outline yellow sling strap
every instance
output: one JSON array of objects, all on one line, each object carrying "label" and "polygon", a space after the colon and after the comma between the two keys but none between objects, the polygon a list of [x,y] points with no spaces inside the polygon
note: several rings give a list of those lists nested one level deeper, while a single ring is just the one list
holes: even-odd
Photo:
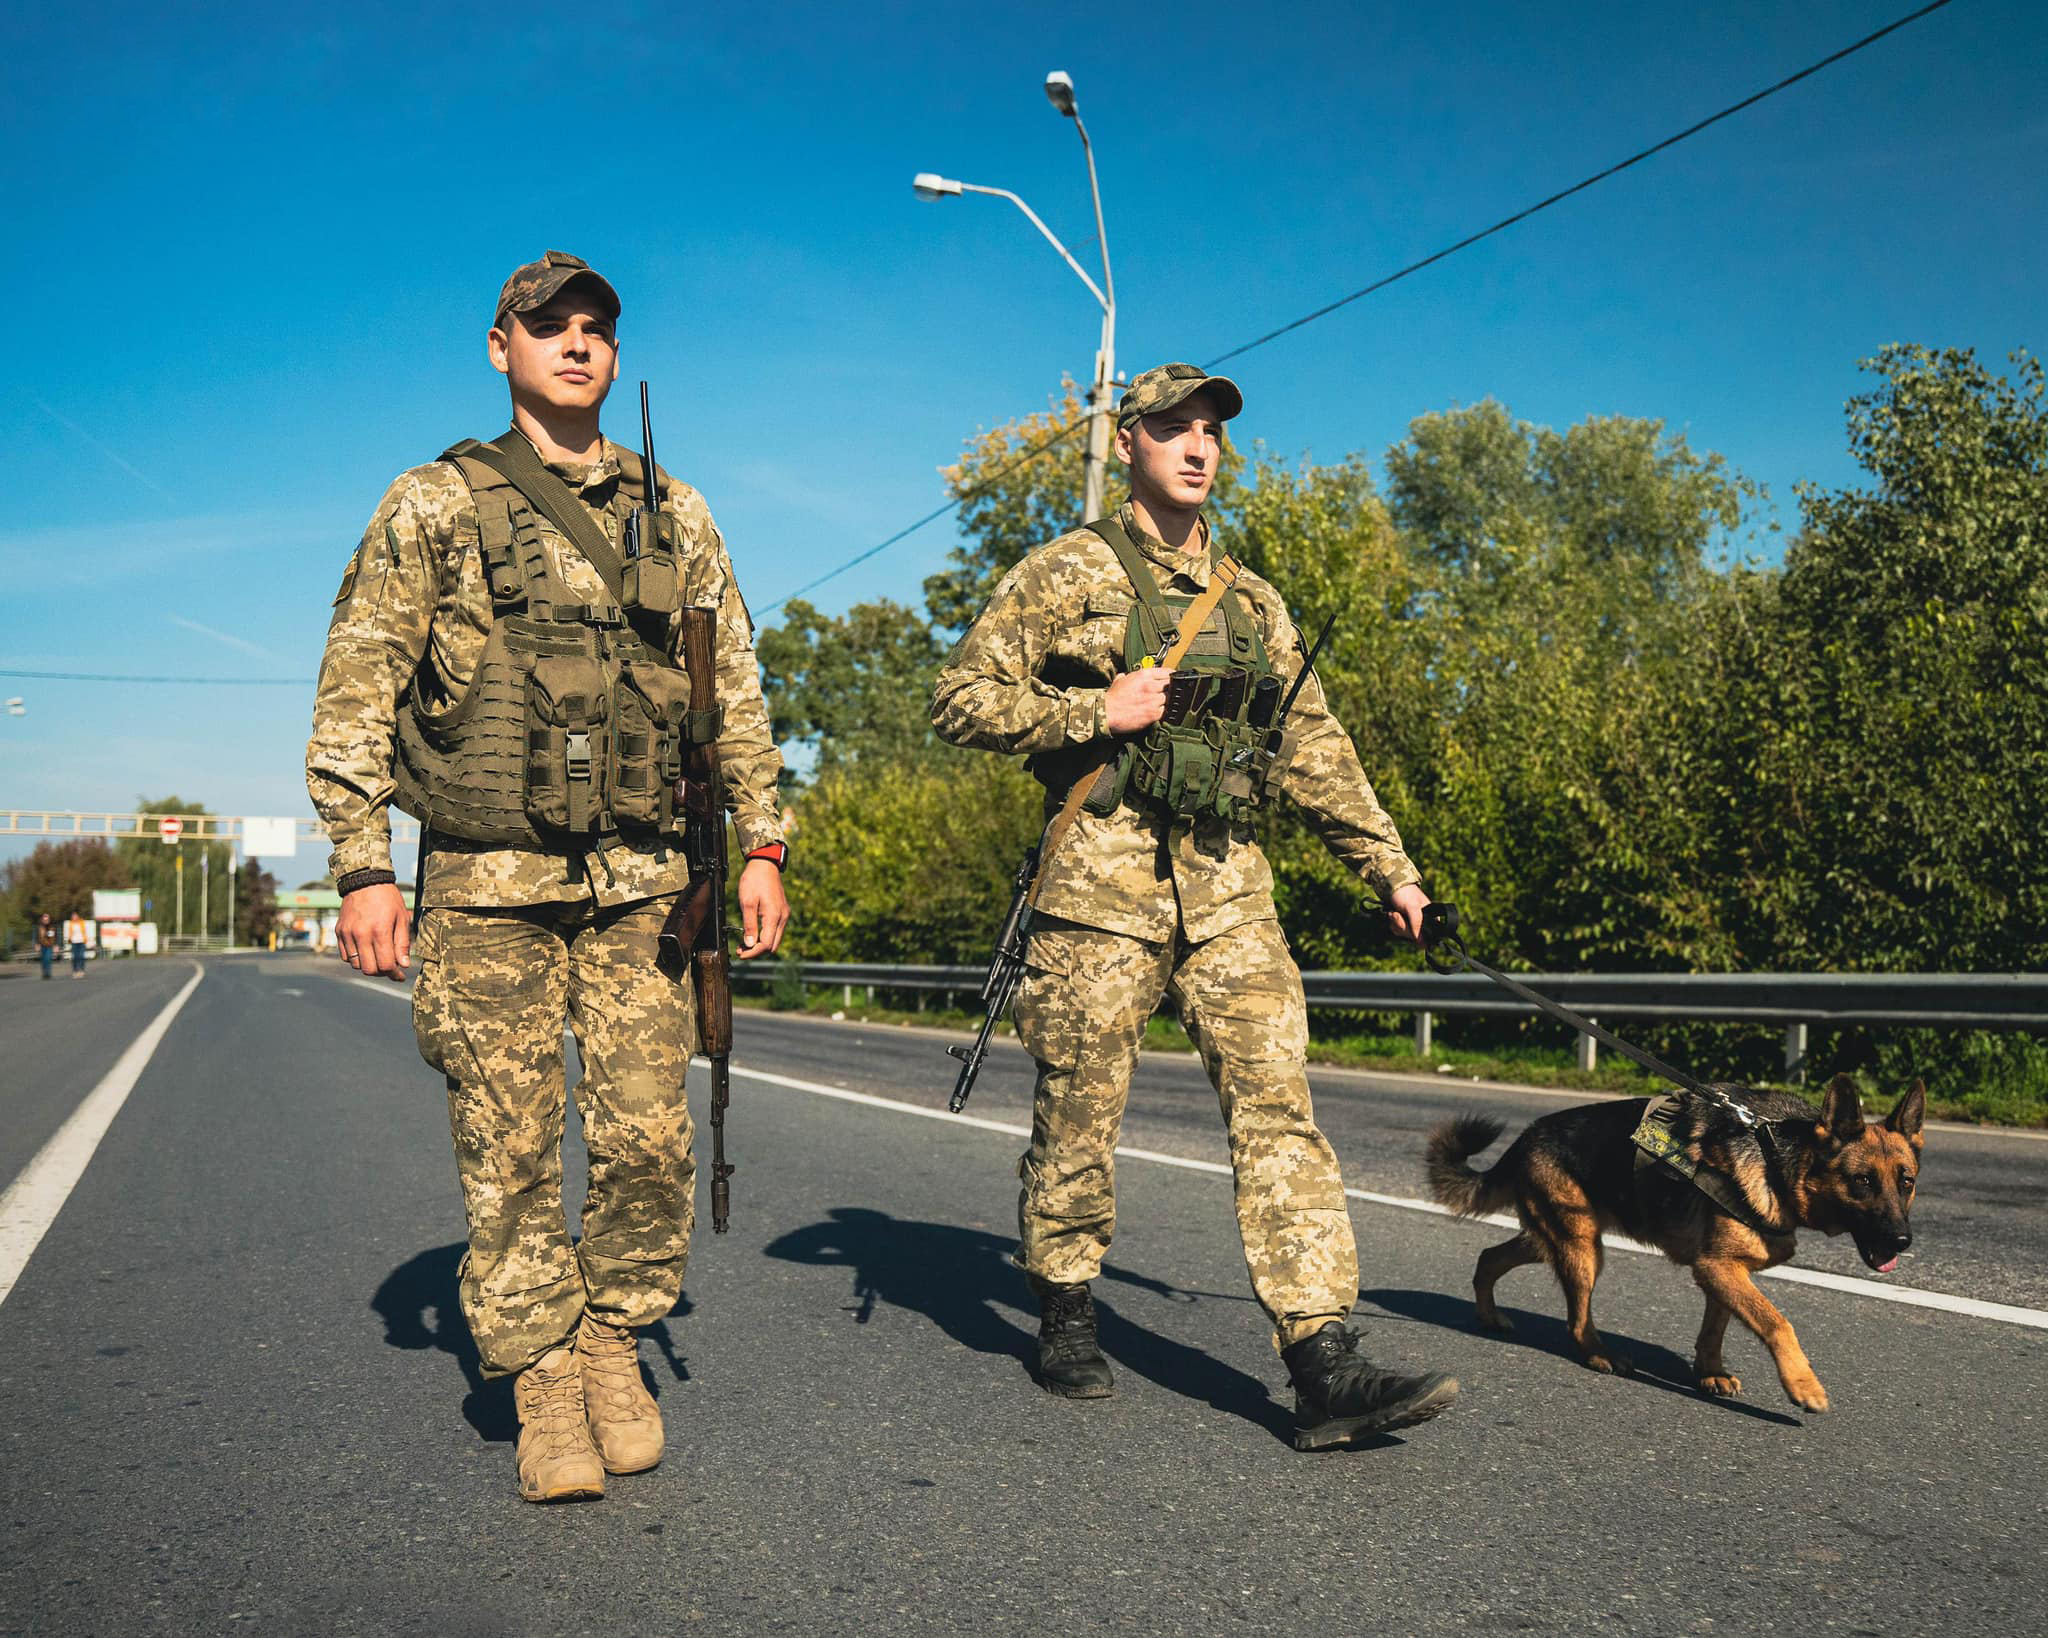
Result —
[{"label": "yellow sling strap", "polygon": [[[1173,639],[1157,663],[1164,668],[1176,667],[1206,626],[1222,598],[1242,574],[1242,569],[1227,553],[1216,560],[1204,590],[1186,610]],[[1062,807],[1047,828],[1038,851],[1038,863],[1027,900],[1034,907],[1049,864],[1058,851],[1075,822],[1102,766],[1116,753],[1114,746],[1073,785]]]}]

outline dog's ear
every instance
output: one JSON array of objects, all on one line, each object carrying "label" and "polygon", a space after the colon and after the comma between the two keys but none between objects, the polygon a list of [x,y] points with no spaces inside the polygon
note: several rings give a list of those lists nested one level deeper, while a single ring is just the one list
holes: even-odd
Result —
[{"label": "dog's ear", "polygon": [[1845,1074],[1837,1074],[1828,1084],[1824,1095],[1819,1129],[1816,1136],[1840,1145],[1845,1145],[1857,1139],[1862,1133],[1864,1125],[1859,1095],[1853,1081]]},{"label": "dog's ear", "polygon": [[1925,1111],[1926,1088],[1923,1080],[1918,1078],[1892,1109],[1885,1122],[1886,1128],[1917,1146],[1920,1144]]}]

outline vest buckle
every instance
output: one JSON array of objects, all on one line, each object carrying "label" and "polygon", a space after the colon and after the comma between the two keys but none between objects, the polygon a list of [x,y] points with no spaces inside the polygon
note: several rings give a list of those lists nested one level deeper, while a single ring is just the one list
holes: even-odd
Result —
[{"label": "vest buckle", "polygon": [[592,778],[592,758],[591,735],[588,731],[573,731],[566,734],[565,761],[567,775],[570,780],[587,783]]}]

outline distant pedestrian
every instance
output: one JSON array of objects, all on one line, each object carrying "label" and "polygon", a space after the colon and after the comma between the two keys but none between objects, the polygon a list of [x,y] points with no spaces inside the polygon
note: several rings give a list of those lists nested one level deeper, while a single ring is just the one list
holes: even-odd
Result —
[{"label": "distant pedestrian", "polygon": [[86,969],[86,949],[88,937],[88,924],[83,916],[75,912],[67,920],[64,927],[64,939],[70,948],[73,978],[84,978]]},{"label": "distant pedestrian", "polygon": [[42,978],[47,981],[52,978],[54,961],[59,940],[58,931],[49,913],[42,913],[35,929],[35,936]]}]

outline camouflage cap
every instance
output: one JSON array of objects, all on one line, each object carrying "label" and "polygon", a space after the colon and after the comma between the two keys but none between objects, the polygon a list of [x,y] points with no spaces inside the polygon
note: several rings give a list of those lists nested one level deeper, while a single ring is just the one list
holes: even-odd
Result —
[{"label": "camouflage cap", "polygon": [[1196,365],[1176,362],[1149,369],[1133,379],[1117,405],[1118,426],[1127,426],[1139,418],[1171,408],[1197,392],[1206,390],[1212,395],[1220,418],[1226,421],[1240,414],[1244,405],[1240,388],[1227,377],[1209,374]]},{"label": "camouflage cap", "polygon": [[541,259],[521,266],[512,273],[503,286],[494,313],[494,323],[509,313],[524,313],[545,304],[573,280],[582,279],[594,285],[610,308],[609,317],[617,319],[622,305],[612,285],[579,257],[549,249]]}]

